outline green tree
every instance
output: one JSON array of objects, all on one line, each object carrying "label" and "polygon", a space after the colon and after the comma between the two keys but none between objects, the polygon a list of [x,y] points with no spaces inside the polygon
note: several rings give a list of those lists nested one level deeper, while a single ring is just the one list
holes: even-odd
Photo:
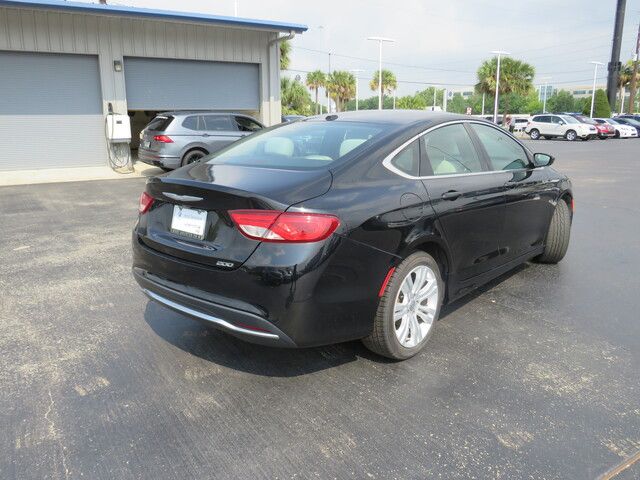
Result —
[{"label": "green tree", "polygon": [[319,112],[318,106],[320,105],[318,95],[319,97],[319,88],[324,87],[326,83],[326,75],[320,70],[316,70],[306,75],[306,85],[310,88],[315,91],[315,105],[314,112],[317,113]]},{"label": "green tree", "polygon": [[[383,104],[385,94],[389,95],[392,91],[396,90],[397,86],[397,81],[395,75],[390,70],[382,69],[382,88]],[[370,87],[372,91],[379,91],[379,71],[376,71],[370,83]]]},{"label": "green tree", "polygon": [[[543,102],[539,100],[537,92],[533,90],[527,95],[525,104],[523,110],[518,113],[526,113],[532,115],[532,114],[541,113],[543,109]],[[549,98],[547,101],[547,109],[548,111]]]},{"label": "green tree", "polygon": [[[416,96],[419,96],[423,98],[426,106],[429,107],[431,106],[442,106],[443,104],[444,89],[437,89],[434,87],[429,87],[425,89],[416,93]],[[436,90],[436,101],[435,105],[433,100],[434,96],[434,90]]]},{"label": "green tree", "polygon": [[[593,116],[597,118],[609,118],[611,115],[611,109],[607,97],[606,92],[602,89],[598,89],[595,94]],[[590,114],[591,105],[590,98],[585,102],[583,108],[582,113],[586,115]]]},{"label": "green tree", "polygon": [[419,96],[415,95],[408,95],[401,97],[397,98],[396,103],[396,109],[402,109],[423,110],[426,108],[426,104],[423,98]]},{"label": "green tree", "polygon": [[311,106],[312,100],[308,91],[300,81],[286,77],[281,77],[281,96],[282,114],[292,114],[309,115],[313,112]]},{"label": "green tree", "polygon": [[349,72],[336,70],[329,74],[326,83],[327,88],[335,102],[337,111],[340,112],[344,110],[344,107],[347,101],[355,97],[355,77]]},{"label": "green tree", "polygon": [[565,90],[560,90],[549,97],[547,101],[547,111],[556,113],[565,112],[572,112],[576,111],[576,101],[572,94]]},{"label": "green tree", "polygon": [[454,93],[453,97],[448,101],[447,110],[450,112],[455,113],[462,114],[466,113],[466,110],[469,105],[469,101],[464,98],[461,93]]},{"label": "green tree", "polygon": [[[499,90],[499,95],[516,94],[526,96],[533,88],[533,79],[535,75],[535,71],[534,67],[524,62],[508,57],[504,57],[501,61],[500,81]],[[478,93],[484,93],[492,97],[495,93],[496,89],[497,56],[482,63],[477,72],[478,82],[475,87]],[[503,104],[503,120],[510,111],[509,96]]]},{"label": "green tree", "polygon": [[284,40],[279,42],[280,57],[280,70],[287,70],[290,65],[290,59],[291,45],[288,40]]}]

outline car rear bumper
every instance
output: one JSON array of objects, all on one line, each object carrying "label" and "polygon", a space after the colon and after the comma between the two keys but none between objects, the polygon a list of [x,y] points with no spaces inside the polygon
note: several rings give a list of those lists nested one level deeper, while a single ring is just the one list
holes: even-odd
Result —
[{"label": "car rear bumper", "polygon": [[144,270],[134,267],[133,272],[134,277],[144,293],[152,300],[166,307],[251,342],[265,345],[291,348],[297,346],[290,338],[271,323],[259,316],[243,310],[213,302],[186,292],[178,285],[172,284]]},{"label": "car rear bumper", "polygon": [[181,166],[181,161],[180,157],[167,155],[163,155],[153,151],[142,148],[138,148],[138,160],[144,163],[155,166],[169,168],[177,168]]},{"label": "car rear bumper", "polygon": [[276,243],[262,243],[240,267],[229,270],[177,258],[148,247],[134,229],[133,236],[133,274],[144,293],[156,302],[254,343],[287,347],[304,347],[330,344],[363,338],[371,332],[379,300],[377,295],[383,280],[396,258],[392,255],[336,235],[324,242],[283,246]]}]

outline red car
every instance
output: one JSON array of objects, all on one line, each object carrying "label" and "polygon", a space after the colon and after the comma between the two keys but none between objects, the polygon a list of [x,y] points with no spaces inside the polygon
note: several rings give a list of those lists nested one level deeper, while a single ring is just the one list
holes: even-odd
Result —
[{"label": "red car", "polygon": [[596,126],[598,138],[603,139],[603,140],[615,136],[616,132],[613,126],[605,123],[603,124],[597,122],[591,118],[583,115],[571,115],[579,121],[585,123]]}]

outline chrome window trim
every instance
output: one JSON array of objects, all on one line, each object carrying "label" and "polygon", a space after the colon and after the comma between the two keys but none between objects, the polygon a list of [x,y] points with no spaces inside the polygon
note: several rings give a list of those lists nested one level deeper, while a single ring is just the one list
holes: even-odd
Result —
[{"label": "chrome window trim", "polygon": [[[472,176],[492,174],[516,172],[529,169],[525,168],[509,170],[492,170],[477,172],[461,173],[442,175],[415,176],[408,174],[397,168],[391,163],[394,157],[410,144],[416,140],[436,129],[451,125],[458,124],[472,123],[484,125],[497,130],[511,138],[511,136],[500,127],[489,123],[477,120],[454,120],[436,125],[430,127],[406,141],[394,150],[383,159],[382,165],[390,171],[402,177],[413,180],[418,180],[442,178],[455,178],[465,176]],[[526,146],[522,145],[517,139],[513,138],[524,150],[527,151]],[[532,169],[536,170],[545,167],[535,167]]]},{"label": "chrome window trim", "polygon": [[238,327],[222,319],[215,317],[180,304],[154,293],[146,289],[142,289],[147,296],[153,300],[175,310],[186,314],[212,323],[228,330],[248,335],[272,339],[279,339],[278,335],[270,333],[257,331]]}]

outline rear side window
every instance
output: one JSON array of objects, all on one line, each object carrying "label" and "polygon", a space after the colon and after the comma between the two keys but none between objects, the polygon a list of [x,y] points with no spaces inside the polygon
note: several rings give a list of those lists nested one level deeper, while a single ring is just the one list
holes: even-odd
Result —
[{"label": "rear side window", "polygon": [[263,130],[250,135],[213,155],[207,163],[212,164],[221,164],[242,165],[272,168],[285,168],[304,169],[325,168],[334,161],[365,145],[381,134],[384,125],[353,122],[327,121],[306,122],[291,122],[275,129]]},{"label": "rear side window", "polygon": [[208,131],[229,131],[234,130],[231,124],[230,118],[225,115],[203,115],[201,117],[202,123],[198,129]]},{"label": "rear side window", "polygon": [[184,119],[181,126],[187,129],[197,131],[198,129],[198,116],[196,115],[192,115],[194,116],[189,116]]},{"label": "rear side window", "polygon": [[525,151],[519,144],[506,134],[494,128],[485,125],[477,124],[471,124],[471,127],[477,135],[485,150],[488,156],[492,170],[510,170],[526,168],[529,164]]},{"label": "rear side window", "polygon": [[144,128],[147,130],[160,131],[165,131],[171,123],[174,117],[170,116],[157,116]]},{"label": "rear side window", "polygon": [[419,176],[420,150],[420,140],[415,140],[392,158],[391,164],[399,170],[409,175],[415,176]]},{"label": "rear side window", "polygon": [[428,162],[427,167],[430,167],[434,175],[445,175],[480,172],[483,170],[481,162],[477,152],[466,130],[462,124],[455,124],[436,129],[422,136],[423,146]]},{"label": "rear side window", "polygon": [[251,132],[258,131],[264,128],[257,122],[255,120],[240,116],[235,116],[234,118],[237,125],[238,130],[245,132]]}]

